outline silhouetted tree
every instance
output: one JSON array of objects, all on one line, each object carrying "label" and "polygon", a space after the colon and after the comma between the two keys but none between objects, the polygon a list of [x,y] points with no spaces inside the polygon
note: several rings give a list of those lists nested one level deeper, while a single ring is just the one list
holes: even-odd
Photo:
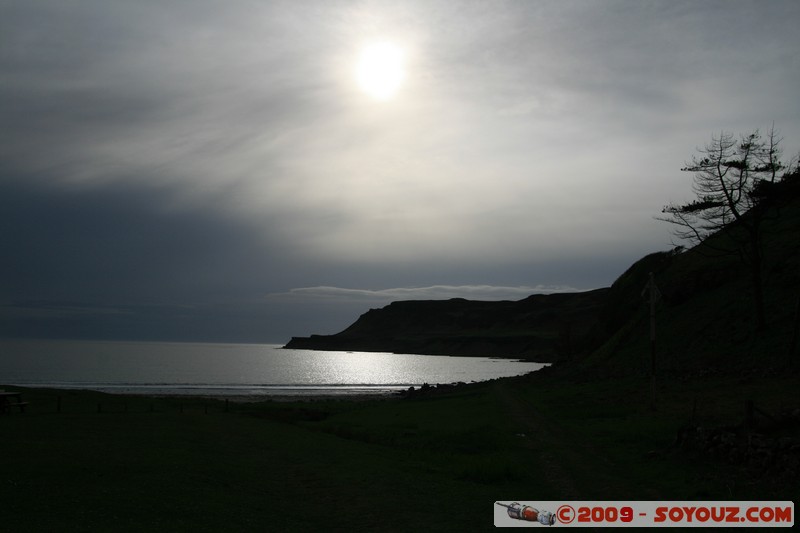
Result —
[{"label": "silhouetted tree", "polygon": [[781,160],[781,140],[773,126],[765,138],[757,130],[736,140],[733,134],[722,132],[702,148],[682,170],[694,173],[693,191],[698,198],[685,204],[665,206],[662,212],[667,216],[658,218],[676,225],[675,235],[694,244],[703,243],[705,249],[737,254],[750,271],[752,286],[756,328],[761,331],[765,326],[762,269],[764,260],[763,253],[762,225],[770,208],[775,205],[774,195],[770,193],[776,182],[776,177],[789,166]]}]

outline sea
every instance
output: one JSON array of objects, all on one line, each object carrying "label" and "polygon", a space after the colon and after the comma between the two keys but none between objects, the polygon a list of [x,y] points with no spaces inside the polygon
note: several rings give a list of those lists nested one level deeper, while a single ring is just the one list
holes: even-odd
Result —
[{"label": "sea", "polygon": [[545,364],[489,357],[462,357],[385,353],[292,350],[273,344],[243,344],[77,341],[0,340],[0,384],[42,388],[83,389],[127,394],[218,396],[222,397],[295,396],[342,396],[386,394],[424,385],[478,382],[523,374],[541,369]]}]

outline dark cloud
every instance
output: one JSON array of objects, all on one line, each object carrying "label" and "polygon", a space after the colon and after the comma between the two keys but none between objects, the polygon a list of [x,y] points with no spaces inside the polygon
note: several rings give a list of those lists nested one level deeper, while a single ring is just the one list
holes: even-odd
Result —
[{"label": "dark cloud", "polygon": [[201,211],[165,209],[167,192],[128,185],[75,187],[55,187],[3,178],[0,182],[0,245],[4,259],[0,264],[0,335],[11,337],[90,338],[279,342],[308,328],[327,331],[331,325],[344,327],[348,318],[324,306],[309,309],[297,304],[268,302],[264,295],[287,288],[307,276],[319,276],[320,265],[297,261],[290,250],[265,238],[262,230],[208,209]]},{"label": "dark cloud", "polygon": [[90,302],[115,301],[125,302],[186,300],[195,301],[224,288],[238,295],[247,291],[247,284],[256,281],[255,272],[266,271],[270,258],[250,229],[214,213],[172,212],[164,210],[164,199],[157,190],[126,185],[74,188],[25,185],[17,181],[3,181],[0,200],[3,221],[1,233],[4,256],[14,259],[0,265],[3,278],[16,280],[11,286],[4,286],[5,299],[44,298]]}]

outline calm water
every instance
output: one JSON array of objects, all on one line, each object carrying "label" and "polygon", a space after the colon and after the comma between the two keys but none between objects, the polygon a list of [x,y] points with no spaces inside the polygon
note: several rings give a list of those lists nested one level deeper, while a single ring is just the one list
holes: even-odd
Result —
[{"label": "calm water", "polygon": [[278,345],[240,344],[48,341],[0,341],[0,384],[60,388],[76,388],[125,393],[226,395],[293,395],[382,393],[420,385],[478,381],[523,374],[541,368],[542,364],[501,359],[356,352],[333,352],[281,349]]}]

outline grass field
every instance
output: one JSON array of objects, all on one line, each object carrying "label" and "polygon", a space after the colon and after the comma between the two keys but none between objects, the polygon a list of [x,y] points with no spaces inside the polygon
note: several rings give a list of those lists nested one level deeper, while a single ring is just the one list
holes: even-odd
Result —
[{"label": "grass field", "polygon": [[649,381],[641,377],[614,381],[552,376],[556,369],[538,375],[499,380],[417,398],[380,400],[235,403],[198,399],[107,395],[85,391],[24,390],[28,411],[0,416],[0,511],[3,530],[68,531],[115,531],[328,530],[407,530],[411,529],[476,530],[492,527],[492,502],[508,500],[798,499],[797,480],[758,475],[749,468],[675,448],[676,431],[693,417],[696,423],[714,425],[741,422],[743,397],[753,398],[764,411],[799,410],[797,373],[739,383],[727,377],[659,385],[656,407],[651,406]]}]

